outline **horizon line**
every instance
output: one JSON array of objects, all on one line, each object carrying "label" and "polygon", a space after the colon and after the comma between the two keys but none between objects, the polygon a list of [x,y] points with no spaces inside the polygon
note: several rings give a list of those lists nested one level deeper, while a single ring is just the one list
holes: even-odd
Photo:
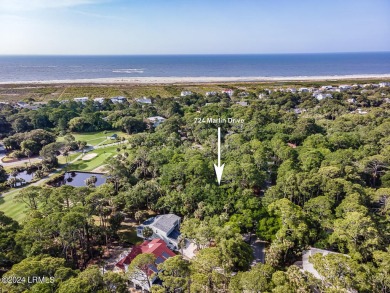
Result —
[{"label": "horizon line", "polygon": [[358,54],[381,53],[390,53],[390,49],[389,51],[344,51],[322,52],[312,52],[276,53],[183,53],[149,54],[0,54],[0,57],[50,57],[108,57],[112,57],[119,56],[117,57],[132,56],[241,56],[245,55],[249,56],[258,55],[308,55],[331,54]]}]

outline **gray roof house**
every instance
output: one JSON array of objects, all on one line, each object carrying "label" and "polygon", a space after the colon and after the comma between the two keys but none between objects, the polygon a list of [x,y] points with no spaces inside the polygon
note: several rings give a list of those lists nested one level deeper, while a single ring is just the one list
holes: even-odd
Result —
[{"label": "gray roof house", "polygon": [[144,98],[140,98],[136,99],[136,102],[143,104],[152,104],[152,100],[150,98],[142,97]]},{"label": "gray roof house", "polygon": [[156,127],[158,126],[166,120],[164,117],[158,116],[155,116],[151,117],[145,118],[152,123],[153,123],[153,126]]},{"label": "gray roof house", "polygon": [[153,231],[152,239],[158,238],[164,240],[168,247],[173,250],[178,250],[178,241],[180,234],[180,222],[181,218],[174,214],[166,214],[164,215],[160,215],[150,218],[137,227],[137,236],[144,239],[143,232],[144,227],[150,227]]}]

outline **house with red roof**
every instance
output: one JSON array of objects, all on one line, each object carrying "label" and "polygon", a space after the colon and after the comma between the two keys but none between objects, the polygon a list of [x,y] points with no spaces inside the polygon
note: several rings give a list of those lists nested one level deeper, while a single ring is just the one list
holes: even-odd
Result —
[{"label": "house with red roof", "polygon": [[[164,240],[160,239],[154,239],[151,241],[145,241],[140,245],[134,246],[130,252],[115,265],[123,271],[126,272],[129,265],[134,259],[137,255],[144,253],[148,253],[153,254],[156,258],[155,264],[149,266],[149,270],[147,272],[147,276],[149,279],[149,283],[151,284],[157,280],[158,270],[157,265],[164,262],[168,258],[175,256],[175,255],[167,246]],[[150,291],[149,284],[146,282],[141,282],[136,279],[131,279],[131,281],[137,286],[141,287],[143,290]],[[142,274],[142,272],[139,273]]]}]

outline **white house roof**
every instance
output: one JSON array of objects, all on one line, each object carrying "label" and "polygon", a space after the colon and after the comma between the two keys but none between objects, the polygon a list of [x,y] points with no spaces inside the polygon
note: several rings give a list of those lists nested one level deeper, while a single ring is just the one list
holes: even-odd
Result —
[{"label": "white house roof", "polygon": [[155,116],[151,117],[148,117],[147,120],[154,121],[162,121],[166,119],[166,118],[159,116]]},{"label": "white house roof", "polygon": [[151,99],[147,98],[140,98],[135,100],[138,101],[136,102],[147,104],[152,104],[152,103]]}]

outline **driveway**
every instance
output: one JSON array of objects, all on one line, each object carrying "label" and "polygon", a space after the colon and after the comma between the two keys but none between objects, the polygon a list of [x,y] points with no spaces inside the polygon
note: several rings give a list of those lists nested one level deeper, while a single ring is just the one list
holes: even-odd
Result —
[{"label": "driveway", "polygon": [[253,253],[253,258],[252,266],[258,263],[265,263],[265,245],[266,243],[264,241],[258,240],[256,236],[252,236],[251,241],[251,245]]}]

